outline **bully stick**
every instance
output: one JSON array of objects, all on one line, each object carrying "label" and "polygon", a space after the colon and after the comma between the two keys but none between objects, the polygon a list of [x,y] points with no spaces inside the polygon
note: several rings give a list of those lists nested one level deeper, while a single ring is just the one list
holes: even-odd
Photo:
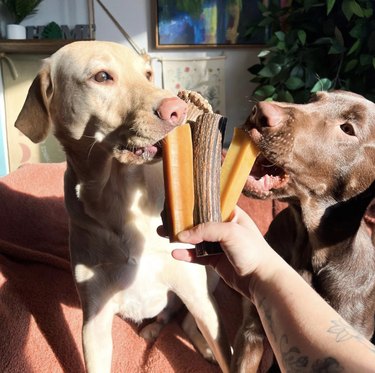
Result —
[{"label": "bully stick", "polygon": [[250,138],[246,132],[239,128],[234,128],[234,132],[233,137],[221,168],[220,192],[222,221],[226,221],[230,220],[246,181],[255,161],[258,151],[257,147],[252,143]]},{"label": "bully stick", "polygon": [[168,229],[169,238],[171,242],[177,241],[177,234],[180,232],[193,226],[194,194],[193,157],[191,131],[189,123],[178,126],[169,133],[163,143],[163,164],[165,192],[166,225]]}]

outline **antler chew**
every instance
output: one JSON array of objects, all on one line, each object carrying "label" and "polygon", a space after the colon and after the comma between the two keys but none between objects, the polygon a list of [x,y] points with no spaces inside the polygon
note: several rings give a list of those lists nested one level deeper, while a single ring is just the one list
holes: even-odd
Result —
[{"label": "antler chew", "polygon": [[[194,184],[194,194],[195,198],[194,209],[194,225],[206,222],[217,222],[221,221],[220,201],[220,176],[222,141],[221,127],[225,126],[225,118],[218,114],[207,113],[199,116],[195,122],[191,123],[192,132],[193,154]],[[196,244],[197,256],[209,255],[222,252],[220,246],[216,243],[203,242],[197,245]]]},{"label": "antler chew", "polygon": [[220,186],[221,206],[222,221],[228,221],[231,217],[247,179],[259,151],[245,131],[239,128],[234,128],[234,132],[233,137],[223,163],[221,170]]}]

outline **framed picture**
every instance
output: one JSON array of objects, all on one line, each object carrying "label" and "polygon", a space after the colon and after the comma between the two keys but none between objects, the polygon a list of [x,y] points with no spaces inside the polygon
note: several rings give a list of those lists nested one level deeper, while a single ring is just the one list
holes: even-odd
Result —
[{"label": "framed picture", "polygon": [[187,48],[234,47],[256,45],[264,44],[267,37],[267,32],[260,31],[256,34],[249,35],[249,30],[252,24],[262,17],[258,6],[259,0],[153,0],[154,8],[155,30],[156,30],[155,41],[156,48]]}]

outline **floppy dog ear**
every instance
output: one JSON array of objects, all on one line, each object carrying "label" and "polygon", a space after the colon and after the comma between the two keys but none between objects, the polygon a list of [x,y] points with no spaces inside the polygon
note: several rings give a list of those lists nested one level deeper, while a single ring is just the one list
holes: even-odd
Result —
[{"label": "floppy dog ear", "polygon": [[30,86],[25,102],[15,123],[15,127],[18,129],[35,143],[40,142],[46,138],[51,126],[51,121],[49,113],[49,105],[53,90],[49,67],[45,66],[39,73]]}]

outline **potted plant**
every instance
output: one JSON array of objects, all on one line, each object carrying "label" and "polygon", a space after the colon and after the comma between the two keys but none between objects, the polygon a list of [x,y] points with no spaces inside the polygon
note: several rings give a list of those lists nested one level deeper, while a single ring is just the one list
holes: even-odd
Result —
[{"label": "potted plant", "polygon": [[260,28],[272,29],[272,33],[268,43],[259,53],[259,62],[248,69],[253,76],[251,81],[257,84],[252,96],[256,100],[270,99],[274,100],[301,103],[308,101],[311,93],[320,90],[342,89],[352,91],[363,95],[369,99],[375,101],[375,35],[375,6],[372,0],[311,0],[307,1],[297,0],[289,0],[286,6],[280,6],[280,1],[270,0],[268,7],[261,5],[262,19],[249,30],[249,34]]},{"label": "potted plant", "polygon": [[12,20],[7,26],[7,39],[22,39],[26,38],[26,32],[25,27],[20,24],[25,18],[36,13],[38,5],[43,1],[41,0],[0,0],[0,3],[5,6],[9,13]]}]

